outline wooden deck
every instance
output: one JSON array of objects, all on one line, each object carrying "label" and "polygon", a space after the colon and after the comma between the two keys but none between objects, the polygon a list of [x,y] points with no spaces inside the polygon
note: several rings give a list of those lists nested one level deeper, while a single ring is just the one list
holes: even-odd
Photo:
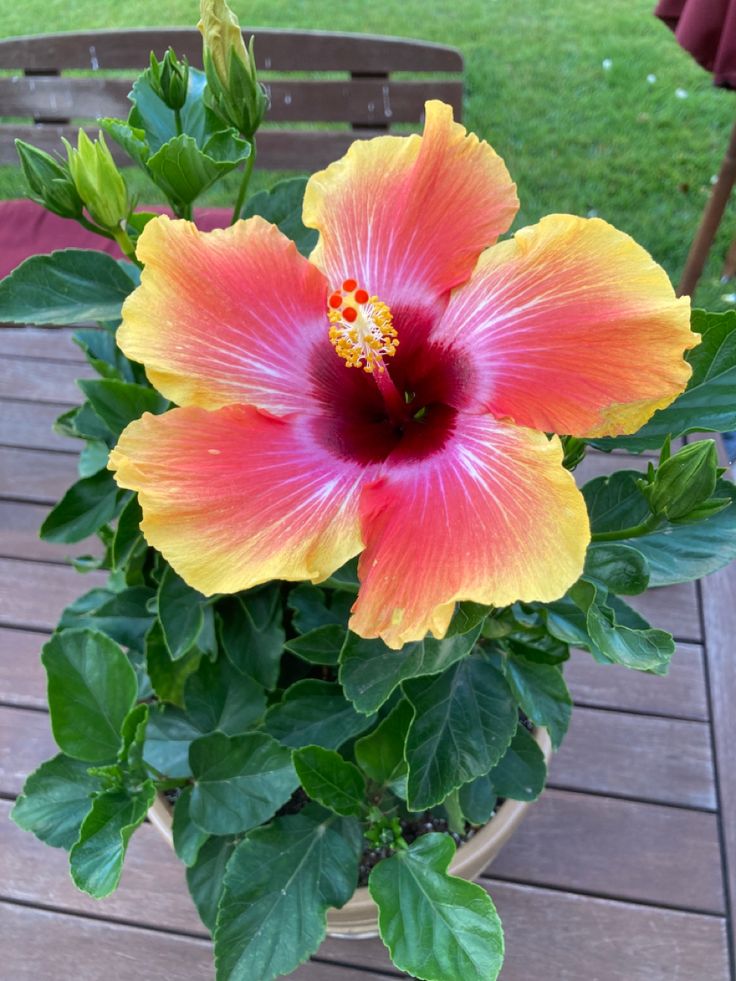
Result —
[{"label": "wooden deck", "polygon": [[[578,651],[566,673],[577,704],[569,737],[551,766],[549,789],[482,880],[496,901],[506,929],[508,954],[501,981],[726,981],[734,977],[731,941],[736,894],[736,761],[730,742],[736,732],[736,570],[726,570],[702,582],[655,591],[634,603],[657,625],[673,631],[679,644],[670,675],[663,679],[598,665]],[[133,837],[120,890],[100,903],[76,891],[66,875],[66,853],[42,845],[7,820],[7,813],[27,774],[54,751],[45,706],[45,684],[37,653],[65,604],[100,577],[83,578],[65,565],[65,548],[40,542],[36,531],[45,512],[75,475],[75,446],[50,431],[53,418],[78,397],[73,379],[89,373],[66,331],[0,331],[0,821],[0,976],[49,981],[154,981],[197,981],[212,978],[209,942],[187,894],[182,867],[150,824]],[[355,981],[398,976],[379,941],[327,941],[314,959],[293,974],[298,981]],[[612,468],[610,458],[594,457],[585,462],[585,478]]]}]

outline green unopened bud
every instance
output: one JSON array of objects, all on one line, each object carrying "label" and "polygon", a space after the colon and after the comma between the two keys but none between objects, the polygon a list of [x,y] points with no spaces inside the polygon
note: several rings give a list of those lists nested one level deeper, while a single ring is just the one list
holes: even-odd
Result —
[{"label": "green unopened bud", "polygon": [[688,513],[684,518],[672,519],[674,524],[690,524],[705,520],[712,517],[724,510],[732,504],[731,498],[712,498]]},{"label": "green unopened bud", "polygon": [[187,96],[189,76],[189,65],[187,59],[178,60],[173,49],[169,48],[160,62],[151,51],[150,58],[150,67],[148,75],[151,86],[162,101],[171,109],[175,111],[179,110],[184,106]]},{"label": "green unopened bud", "polygon": [[93,220],[104,229],[114,231],[118,229],[122,221],[126,220],[130,211],[130,205],[126,184],[113,159],[102,134],[94,141],[90,140],[84,131],[79,130],[77,149],[64,140],[67,149],[68,167],[79,195]]},{"label": "green unopened bud", "polygon": [[257,79],[252,37],[246,49],[238,19],[224,0],[200,0],[201,18],[198,27],[203,36],[204,48],[203,58],[207,82],[206,98],[209,105],[227,125],[233,127],[242,135],[251,140],[258,128],[269,105],[268,97]]},{"label": "green unopened bud", "polygon": [[659,466],[652,480],[643,489],[654,514],[672,521],[685,518],[698,508],[705,504],[714,492],[719,472],[716,448],[714,440],[703,440],[686,446]]},{"label": "green unopened bud", "polygon": [[83,212],[83,203],[77,191],[68,169],[44,151],[17,139],[15,144],[31,198],[52,212],[63,217],[77,219],[81,217]]}]

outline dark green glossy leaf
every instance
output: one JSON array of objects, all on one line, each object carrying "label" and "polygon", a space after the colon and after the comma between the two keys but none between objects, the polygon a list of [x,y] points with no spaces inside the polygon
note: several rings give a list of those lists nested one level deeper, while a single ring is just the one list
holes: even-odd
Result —
[{"label": "dark green glossy leaf", "polygon": [[360,712],[370,713],[376,711],[389,697],[398,685],[406,679],[438,673],[464,657],[472,650],[480,630],[479,625],[467,633],[443,640],[427,637],[422,641],[408,644],[398,651],[390,650],[381,640],[367,640],[349,632],[341,655],[340,680],[346,695]]},{"label": "dark green glossy leaf", "polygon": [[70,851],[70,870],[75,886],[96,898],[102,898],[114,891],[118,884],[128,843],[133,832],[143,822],[155,796],[155,787],[152,781],[147,781],[138,791],[132,792],[116,789],[106,791],[96,797],[89,813],[81,826],[79,839]]},{"label": "dark green glossy leaf", "polygon": [[650,577],[648,563],[642,552],[632,545],[615,542],[609,543],[592,543],[587,551],[584,574],[587,578],[597,580],[613,593],[628,595],[633,595],[643,592],[648,586]]},{"label": "dark green glossy leaf", "polygon": [[201,829],[215,835],[235,834],[246,831],[269,819],[289,799],[299,783],[291,759],[291,753],[265,733],[253,732],[233,737],[215,731],[192,742],[189,752],[191,769],[196,782],[190,804],[190,816]]},{"label": "dark green glossy leaf", "polygon": [[68,325],[88,321],[112,320],[119,318],[123,301],[133,289],[133,283],[112,257],[103,252],[77,249],[67,249],[48,254],[32,256],[24,261],[8,276],[0,282],[0,323]]},{"label": "dark green glossy leaf", "polygon": [[501,924],[490,897],[483,887],[448,874],[447,870],[456,850],[450,836],[433,833],[421,837],[408,849],[378,863],[371,872],[369,883],[370,894],[378,906],[380,935],[398,969],[426,981],[468,981],[475,978],[491,981],[497,978],[503,962],[504,946]]},{"label": "dark green glossy leaf", "polygon": [[228,735],[237,735],[244,732],[261,718],[265,711],[266,700],[263,688],[250,678],[242,675],[233,669],[224,657],[213,663],[206,658],[201,661],[198,668],[187,680],[185,690],[185,705],[187,714],[195,726],[204,734],[218,730]]},{"label": "dark green glossy leaf", "polygon": [[384,718],[374,730],[357,740],[354,746],[355,757],[359,765],[369,778],[379,785],[388,786],[404,777],[408,768],[403,753],[409,726],[414,716],[414,711],[410,702],[403,698],[389,715]]},{"label": "dark green glossy leaf", "polygon": [[96,440],[91,440],[86,443],[80,454],[78,462],[78,471],[80,478],[89,477],[105,469],[107,465],[109,454],[109,448],[106,443]]},{"label": "dark green glossy leaf", "polygon": [[169,405],[168,401],[151,387],[115,379],[106,378],[102,379],[82,379],[77,382],[97,416],[103,421],[116,438],[129,423],[139,418],[146,412],[157,414],[164,412]]},{"label": "dark green glossy leaf", "polygon": [[180,860],[188,867],[194,865],[197,860],[200,850],[209,837],[207,833],[198,828],[191,819],[189,809],[192,791],[192,787],[186,786],[181,792],[175,802],[172,825],[173,842],[176,853]]},{"label": "dark green glossy leaf", "polygon": [[222,892],[225,870],[234,850],[235,844],[233,838],[221,837],[210,837],[199,850],[196,861],[186,871],[187,885],[202,921],[210,932],[214,932],[220,898]]},{"label": "dark green glossy leaf", "polygon": [[298,748],[312,744],[336,750],[351,738],[366,730],[372,723],[372,718],[357,713],[350,703],[344,697],[338,684],[308,679],[297,682],[287,690],[281,702],[271,707],[266,717],[265,730],[288,747]]},{"label": "dark green glossy leaf", "polygon": [[88,774],[88,764],[64,755],[60,754],[44,763],[28,777],[11,813],[11,818],[19,827],[31,832],[42,841],[50,846],[70,849],[78,837],[81,825],[92,805],[92,796],[101,790],[100,779]]},{"label": "dark green glossy leaf", "polygon": [[572,711],[572,699],[560,669],[556,666],[532,661],[522,656],[516,655],[507,659],[504,664],[505,675],[515,698],[525,714],[535,725],[547,727],[553,747],[559,747],[567,731]]},{"label": "dark green glossy leaf", "polygon": [[466,658],[437,677],[404,682],[404,690],[416,713],[407,734],[405,753],[409,769],[407,788],[409,809],[418,811],[440,803],[455,789],[490,770],[502,757],[509,745],[517,727],[517,707],[504,677],[484,656],[476,655]]},{"label": "dark green glossy leaf", "polygon": [[147,159],[146,166],[151,177],[171,201],[183,205],[190,204],[214,183],[246,160],[250,154],[250,145],[232,130],[213,135],[203,149],[199,148],[194,138],[185,134],[174,136]]},{"label": "dark green glossy leaf", "polygon": [[144,639],[155,618],[147,611],[148,603],[155,594],[149,587],[135,586],[116,593],[109,590],[93,590],[81,597],[64,610],[60,623],[61,627],[84,627],[101,631],[123,646],[142,651],[144,647]]},{"label": "dark green glossy leaf", "polygon": [[127,563],[136,547],[143,539],[140,524],[142,520],[142,512],[137,498],[134,494],[130,499],[121,512],[118,521],[112,544],[112,559],[114,568],[121,568]]},{"label": "dark green glossy leaf", "polygon": [[256,593],[245,602],[244,597],[230,597],[218,603],[219,635],[224,650],[229,661],[240,673],[251,677],[268,690],[275,688],[286,635],[281,625],[281,610],[278,604],[278,593],[269,590]]},{"label": "dark green glossy leaf", "polygon": [[104,634],[88,630],[67,630],[53,636],[43,648],[42,660],[48,674],[48,696],[52,730],[57,744],[67,755],[89,762],[102,762],[115,757],[120,747],[122,725],[137,696],[136,676],[123,651]]},{"label": "dark green glossy leaf", "polygon": [[191,743],[202,735],[182,710],[172,706],[161,706],[150,712],[143,755],[147,763],[162,775],[171,778],[179,778],[192,776],[189,761],[189,750]]},{"label": "dark green glossy leaf", "polygon": [[106,470],[80,480],[71,486],[59,502],[48,514],[41,526],[40,535],[45,541],[64,543],[78,542],[89,536],[115,517],[126,498],[119,490],[110,472]]},{"label": "dark green glossy leaf", "polygon": [[338,664],[340,653],[345,642],[346,632],[345,627],[334,624],[326,624],[285,642],[284,648],[309,663],[334,666]]},{"label": "dark green glossy leaf", "polygon": [[544,755],[534,738],[523,725],[519,724],[516,732],[505,754],[489,775],[491,784],[497,796],[516,800],[529,801],[536,799],[541,793],[544,787],[547,771]]},{"label": "dark green glossy leaf", "polygon": [[172,659],[165,643],[160,623],[157,619],[145,638],[145,652],[147,672],[156,695],[159,700],[183,707],[185,683],[192,673],[196,671],[202,656],[198,648],[193,648],[183,657],[176,660]]},{"label": "dark green glossy leaf", "polygon": [[366,806],[366,786],[364,778],[356,766],[342,758],[336,751],[325,749],[319,746],[307,746],[293,752],[293,763],[303,789],[311,799],[324,806],[335,813],[343,816],[360,815]]},{"label": "dark green glossy leaf", "polygon": [[269,825],[250,832],[237,848],[228,865],[215,934],[215,954],[219,981],[268,981],[289,973],[316,951],[326,934],[326,912],[329,907],[341,907],[349,900],[357,884],[362,838],[358,822],[349,818],[339,818],[313,804],[297,814],[278,818]]},{"label": "dark green glossy leaf", "polygon": [[287,602],[293,612],[292,623],[298,633],[307,634],[321,627],[329,625],[346,625],[354,599],[349,593],[338,591],[326,591],[316,586],[304,583],[297,586],[290,591]]},{"label": "dark green glossy leaf", "polygon": [[461,786],[458,793],[459,804],[463,815],[469,823],[481,826],[485,825],[491,818],[495,810],[497,802],[497,797],[489,773]]},{"label": "dark green glossy leaf", "polygon": [[204,625],[204,613],[203,608],[205,597],[185,583],[174,571],[171,567],[167,566],[161,579],[157,596],[158,614],[166,644],[172,659],[177,660],[187,654],[195,644]]}]

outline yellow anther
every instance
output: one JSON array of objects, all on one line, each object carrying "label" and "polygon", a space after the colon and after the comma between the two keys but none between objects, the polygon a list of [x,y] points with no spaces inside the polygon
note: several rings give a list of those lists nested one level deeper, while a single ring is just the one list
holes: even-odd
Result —
[{"label": "yellow anther", "polygon": [[399,343],[392,319],[392,315],[387,305],[358,286],[346,293],[343,288],[355,280],[346,280],[342,290],[334,290],[329,296],[328,317],[330,322],[329,337],[337,353],[346,363],[347,367],[362,367],[368,374],[377,369],[380,374],[384,372],[383,358],[393,356]]}]

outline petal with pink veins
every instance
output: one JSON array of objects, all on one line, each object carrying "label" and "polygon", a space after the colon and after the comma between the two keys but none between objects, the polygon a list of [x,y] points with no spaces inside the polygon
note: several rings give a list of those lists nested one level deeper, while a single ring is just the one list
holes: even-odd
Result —
[{"label": "petal with pink veins", "polygon": [[175,403],[213,409],[229,404],[251,404],[278,415],[309,408],[310,402],[304,371],[316,345],[324,347],[324,357],[334,356],[329,343],[326,304],[327,284],[321,272],[298,253],[294,244],[274,226],[257,217],[208,232],[200,232],[193,223],[160,217],[150,220],[138,242],[137,255],[145,264],[140,285],[123,305],[123,321],[117,333],[118,343],[128,357],[144,364],[151,383]]},{"label": "petal with pink veins", "polygon": [[494,420],[490,415],[458,414],[454,431],[443,448],[425,459],[385,465],[382,477],[365,488],[360,508],[366,548],[359,561],[360,590],[349,627],[363,637],[381,637],[388,646],[397,649],[407,642],[421,639],[429,631],[439,638],[446,632],[456,599],[502,606],[518,601],[550,601],[561,597],[581,574],[590,534],[586,507],[570,473],[563,468],[559,439]]},{"label": "petal with pink veins", "polygon": [[492,414],[538,430],[578,436],[620,435],[637,431],[656,410],[670,404],[685,388],[692,371],[682,355],[700,340],[690,329],[690,299],[677,299],[664,270],[633,239],[599,219],[584,219],[566,215],[552,215],[483,253],[470,280],[453,294],[441,321],[435,327],[431,340],[465,355],[473,365],[477,400]]},{"label": "petal with pink veins", "polygon": [[158,549],[187,584],[205,594],[236,592],[273,579],[316,580],[324,579],[362,549],[359,515],[359,493],[369,469],[335,458],[314,441],[310,417],[271,417],[248,406],[228,406],[211,413],[197,407],[178,408],[157,417],[147,413],[125,429],[108,462],[120,486],[138,492],[143,515],[141,528],[148,543]]}]

